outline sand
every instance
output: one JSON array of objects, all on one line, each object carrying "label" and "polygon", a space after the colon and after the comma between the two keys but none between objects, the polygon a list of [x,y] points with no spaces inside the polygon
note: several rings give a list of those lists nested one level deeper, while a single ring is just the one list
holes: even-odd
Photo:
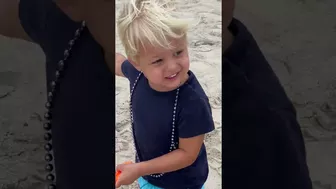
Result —
[{"label": "sand", "polygon": [[[207,148],[210,172],[208,181],[206,183],[205,187],[210,189],[221,188],[221,133],[222,129],[221,124],[221,5],[220,1],[214,0],[200,0],[202,1],[180,0],[176,5],[176,15],[186,19],[190,22],[189,45],[189,51],[191,64],[190,68],[194,73],[198,79],[210,100],[216,129],[211,133],[206,136],[205,144]],[[129,112],[129,83],[127,79],[118,77],[116,81],[116,134],[116,165],[125,161],[134,159],[134,149],[133,140],[131,136],[131,130]],[[124,52],[119,40],[116,46],[116,52]],[[122,188],[137,188],[136,182],[130,186],[125,186]],[[121,0],[118,0],[116,8],[118,12]]]},{"label": "sand", "polygon": [[[238,0],[236,8],[236,16],[246,24],[253,34],[295,105],[306,143],[309,168],[315,189],[336,189],[336,184],[336,115],[336,94],[335,61],[336,38],[335,11],[336,3],[332,0],[284,0],[279,2],[263,0]],[[43,182],[45,175],[43,170],[44,164],[43,134],[42,125],[40,120],[44,112],[45,92],[45,80],[44,57],[41,50],[35,45],[17,40],[0,37],[0,189],[43,189]],[[209,81],[213,79],[204,77],[204,73],[200,68],[204,67],[208,74],[212,69],[203,65],[210,59],[213,65],[216,61],[216,57],[211,55],[215,50],[201,53],[196,50],[205,50],[209,47],[191,47],[192,67],[200,81]],[[118,78],[117,84],[118,90],[117,94],[119,113],[128,111],[126,104],[128,99],[127,81]],[[132,151],[125,151],[129,138],[124,138],[125,147],[121,146],[118,161],[121,162],[133,156]],[[129,124],[127,114],[124,118],[118,113],[118,133]],[[207,184],[207,189],[216,189],[216,172],[212,171]],[[214,13],[206,13],[209,6],[195,7],[194,11],[182,11],[186,14],[191,15],[201,9],[208,18]],[[210,150],[209,145],[217,142],[216,133],[210,137],[214,142],[207,140],[208,154],[215,154]],[[220,103],[220,87],[217,91],[205,85],[205,90],[209,93],[218,95]],[[219,119],[220,110],[214,108],[214,117]],[[218,3],[210,1],[209,5],[216,10]],[[185,6],[191,6],[199,1],[190,1]],[[219,77],[214,71],[207,77]],[[207,21],[210,27],[214,20]],[[202,40],[198,36],[194,36],[196,40]],[[206,32],[196,32],[200,34],[206,34]],[[212,105],[216,104],[212,98]],[[201,31],[202,27],[196,29]],[[203,57],[201,61],[197,60]]]}]

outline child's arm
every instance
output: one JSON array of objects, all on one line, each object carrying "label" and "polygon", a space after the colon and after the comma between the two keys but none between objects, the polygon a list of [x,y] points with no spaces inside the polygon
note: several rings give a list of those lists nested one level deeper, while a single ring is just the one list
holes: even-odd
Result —
[{"label": "child's arm", "polygon": [[139,163],[139,173],[141,176],[153,174],[172,172],[189,166],[194,163],[197,158],[204,140],[204,134],[189,138],[179,138],[179,147],[178,149],[157,158]]},{"label": "child's arm", "polygon": [[179,113],[180,117],[178,120],[178,128],[179,140],[178,149],[164,155],[148,161],[141,162],[138,166],[139,170],[139,174],[142,176],[152,174],[172,172],[178,170],[182,169],[189,166],[193,164],[198,157],[201,148],[205,137],[205,134],[214,130],[214,123],[212,117],[211,108],[209,103],[207,99],[195,97],[191,96],[187,101],[184,101],[183,110]]},{"label": "child's arm", "polygon": [[116,53],[115,58],[115,75],[123,77],[125,77],[121,69],[121,67],[124,61],[127,60],[126,57],[118,53]]}]

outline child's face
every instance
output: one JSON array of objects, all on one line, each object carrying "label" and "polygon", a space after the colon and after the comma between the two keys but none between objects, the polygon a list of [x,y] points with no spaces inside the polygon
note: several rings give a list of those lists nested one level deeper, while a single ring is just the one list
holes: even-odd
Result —
[{"label": "child's face", "polygon": [[177,88],[185,82],[188,78],[189,64],[190,66],[187,44],[187,40],[184,38],[180,39],[175,39],[171,41],[171,45],[175,48],[167,50],[167,49],[150,46],[146,46],[145,49],[141,49],[138,58],[139,63],[135,65],[138,70],[142,71],[148,80],[150,85],[154,90],[161,91],[169,91],[173,90]]}]

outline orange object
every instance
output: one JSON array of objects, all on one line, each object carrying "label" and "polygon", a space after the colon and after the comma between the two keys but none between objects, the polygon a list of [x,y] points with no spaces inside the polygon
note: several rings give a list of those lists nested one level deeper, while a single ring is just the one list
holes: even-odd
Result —
[{"label": "orange object", "polygon": [[121,173],[122,172],[118,170],[116,173],[115,177],[116,181],[117,182],[120,176]]},{"label": "orange object", "polygon": [[[119,179],[121,172],[120,170],[117,170],[115,177],[117,183],[118,178]],[[127,161],[127,162],[122,163],[124,164],[130,164],[134,162],[131,161]]]}]

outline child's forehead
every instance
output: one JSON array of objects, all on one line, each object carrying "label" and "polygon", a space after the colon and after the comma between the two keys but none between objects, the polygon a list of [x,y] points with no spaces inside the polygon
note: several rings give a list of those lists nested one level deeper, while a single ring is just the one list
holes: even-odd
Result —
[{"label": "child's forehead", "polygon": [[[141,45],[140,50],[140,52],[149,53],[153,52],[157,53],[161,53],[169,51],[169,52],[177,49],[186,44],[186,40],[182,38],[180,39],[175,39],[169,40],[170,44],[167,44],[166,43],[167,47],[157,46],[159,45],[153,45],[149,43],[144,43],[146,44]],[[172,48],[167,48],[168,45]]]}]

